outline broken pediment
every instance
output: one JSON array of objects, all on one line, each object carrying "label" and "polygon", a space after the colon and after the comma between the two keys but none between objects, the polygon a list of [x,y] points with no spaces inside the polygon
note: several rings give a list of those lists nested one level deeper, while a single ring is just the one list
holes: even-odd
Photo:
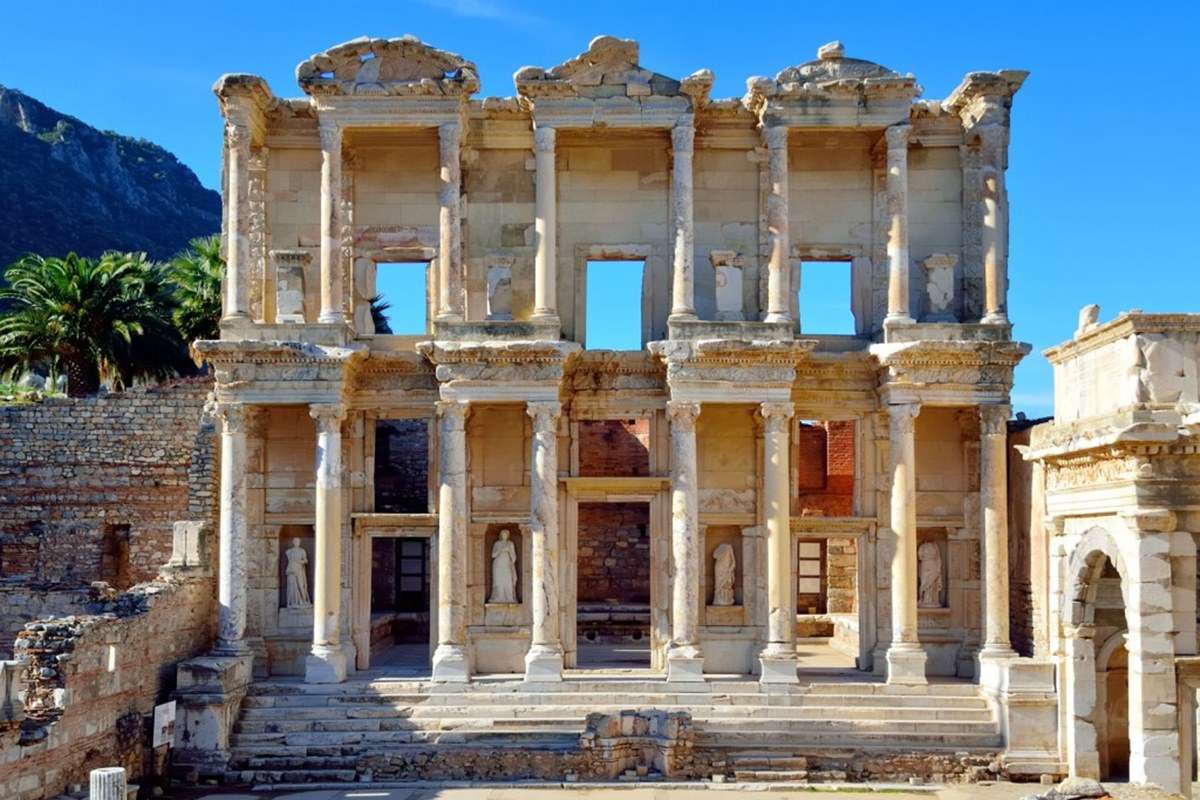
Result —
[{"label": "broken pediment", "polygon": [[634,40],[603,35],[593,38],[585,52],[557,66],[547,69],[531,66],[523,67],[515,73],[514,80],[518,94],[530,102],[543,98],[585,98],[589,99],[689,96],[694,108],[707,102],[713,79],[712,71],[700,70],[685,78],[679,80],[645,69],[638,64],[639,44]]},{"label": "broken pediment", "polygon": [[922,90],[911,74],[902,75],[884,66],[870,61],[846,57],[844,45],[837,40],[818,48],[817,59],[784,69],[773,79],[765,77],[753,77],[747,80],[747,93],[744,100],[745,106],[758,114],[768,103],[783,101],[827,101],[848,97],[864,104],[868,98],[899,99],[909,102],[920,95]]},{"label": "broken pediment", "polygon": [[300,88],[308,94],[379,95],[469,95],[478,90],[479,82],[476,66],[456,54],[437,49],[410,35],[389,39],[361,37],[335,46],[323,52],[312,56],[297,66],[296,75]]}]

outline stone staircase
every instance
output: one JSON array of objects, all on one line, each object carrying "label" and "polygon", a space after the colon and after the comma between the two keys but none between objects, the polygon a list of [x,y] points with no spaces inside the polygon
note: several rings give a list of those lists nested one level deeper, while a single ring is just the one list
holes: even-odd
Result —
[{"label": "stone staircase", "polygon": [[589,779],[585,732],[589,714],[614,714],[628,708],[690,714],[687,744],[691,777],[720,775],[738,780],[951,780],[977,777],[1003,748],[994,712],[971,684],[938,684],[905,690],[874,683],[819,683],[763,693],[752,680],[713,680],[701,691],[680,691],[661,680],[615,679],[570,679],[560,684],[528,685],[516,680],[484,680],[460,687],[440,686],[417,680],[354,680],[338,685],[310,685],[284,680],[260,682],[251,688],[235,728],[227,782],[242,784],[286,784],[423,779],[562,779],[570,774]]}]

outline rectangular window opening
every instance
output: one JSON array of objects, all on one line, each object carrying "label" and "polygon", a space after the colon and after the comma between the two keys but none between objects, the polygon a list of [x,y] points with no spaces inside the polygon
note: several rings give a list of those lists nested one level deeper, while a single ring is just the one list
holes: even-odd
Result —
[{"label": "rectangular window opening", "polygon": [[404,419],[380,420],[376,422],[374,469],[375,511],[383,513],[429,513],[429,432],[427,419]]},{"label": "rectangular window opening", "polygon": [[588,350],[641,350],[643,345],[642,293],[644,261],[588,261],[586,272],[585,341]]},{"label": "rectangular window opening", "polygon": [[375,292],[371,299],[371,312],[376,334],[412,335],[428,333],[428,262],[410,262],[376,263]]},{"label": "rectangular window opening", "polygon": [[801,330],[808,333],[822,334],[855,335],[856,327],[852,301],[852,266],[850,261],[802,261],[799,286],[799,310]]}]

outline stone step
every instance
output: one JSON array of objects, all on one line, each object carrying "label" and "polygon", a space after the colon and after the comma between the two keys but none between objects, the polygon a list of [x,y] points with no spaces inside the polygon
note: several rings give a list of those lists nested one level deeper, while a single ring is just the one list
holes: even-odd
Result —
[{"label": "stone step", "polygon": [[735,747],[757,747],[766,744],[774,744],[793,752],[819,751],[824,748],[870,748],[882,751],[923,752],[934,750],[952,751],[978,749],[983,750],[1002,748],[1001,736],[996,732],[968,732],[948,733],[861,731],[817,731],[801,729],[780,729],[772,727],[760,727],[752,730],[702,728],[697,731],[696,743],[698,747],[726,748]]},{"label": "stone step", "polygon": [[268,748],[282,746],[315,747],[320,748],[333,747],[346,748],[375,744],[478,742],[486,740],[521,739],[536,740],[557,735],[571,738],[576,745],[584,729],[583,720],[543,721],[531,721],[527,724],[519,724],[511,720],[501,726],[485,720],[473,725],[459,723],[441,728],[365,731],[313,731],[266,733],[236,733],[231,737],[234,748]]},{"label": "stone step", "polygon": [[768,769],[762,770],[734,770],[734,781],[750,783],[775,782],[803,782],[809,780],[809,774],[808,770]]},{"label": "stone step", "polygon": [[959,696],[980,697],[977,685],[968,682],[954,683],[933,683],[917,686],[909,686],[869,682],[837,682],[825,683],[811,683],[805,687],[808,694],[827,694],[850,695],[872,694],[879,695],[924,695],[930,697],[954,697]]},{"label": "stone step", "polygon": [[615,702],[610,704],[598,704],[565,706],[540,704],[530,705],[447,706],[427,705],[412,707],[410,717],[414,719],[443,718],[506,718],[530,716],[546,717],[575,716],[582,718],[589,713],[599,711],[608,713],[633,708],[651,708],[667,711],[686,711],[696,719],[717,717],[721,718],[846,719],[862,719],[955,720],[990,723],[994,714],[985,706],[958,708],[942,708],[934,706],[872,706],[842,707],[837,705],[773,706],[726,706],[711,704],[633,704]]},{"label": "stone step", "polygon": [[783,755],[767,753],[754,753],[752,754],[738,754],[730,757],[728,763],[735,770],[808,770],[808,759],[803,756]]},{"label": "stone step", "polygon": [[348,783],[357,781],[357,773],[355,769],[342,770],[307,769],[287,770],[235,770],[224,772],[224,782],[228,785],[248,785],[308,783]]}]

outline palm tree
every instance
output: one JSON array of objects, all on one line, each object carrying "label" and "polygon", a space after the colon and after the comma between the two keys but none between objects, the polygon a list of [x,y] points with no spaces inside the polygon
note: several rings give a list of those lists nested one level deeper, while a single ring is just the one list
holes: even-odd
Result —
[{"label": "palm tree", "polygon": [[225,264],[220,252],[220,235],[214,235],[192,239],[188,247],[170,260],[169,265],[174,292],[175,309],[173,313],[174,323],[186,343],[199,339],[219,339],[219,322],[222,311],[222,298],[221,287]]},{"label": "palm tree", "polygon": [[128,386],[138,377],[167,378],[186,365],[183,349],[171,320],[172,303],[165,270],[139,253],[111,253],[94,260],[71,254],[62,259],[28,255],[9,266],[5,273],[9,286],[0,290],[0,300],[7,302],[8,312],[0,320],[0,371],[11,373],[23,370],[62,370],[68,377],[68,395],[78,397],[96,393],[104,379],[115,387]]}]

